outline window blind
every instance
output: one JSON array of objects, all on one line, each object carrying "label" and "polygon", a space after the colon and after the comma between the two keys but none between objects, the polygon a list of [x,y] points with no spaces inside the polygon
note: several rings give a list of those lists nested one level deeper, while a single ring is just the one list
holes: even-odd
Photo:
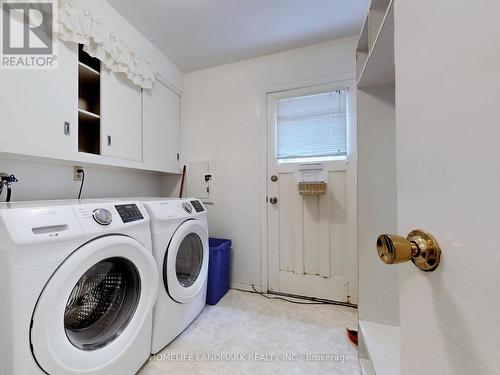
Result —
[{"label": "window blind", "polygon": [[346,112],[346,90],[278,100],[277,111],[277,159],[309,158],[316,157],[343,156],[347,155]]}]

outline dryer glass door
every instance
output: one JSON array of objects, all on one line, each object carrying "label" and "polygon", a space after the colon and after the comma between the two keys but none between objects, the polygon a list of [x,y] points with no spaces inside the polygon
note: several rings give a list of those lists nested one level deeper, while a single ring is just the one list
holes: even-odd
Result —
[{"label": "dryer glass door", "polygon": [[203,259],[203,246],[202,241],[196,233],[190,233],[182,240],[177,253],[176,262],[176,266],[175,266],[177,278],[181,285],[186,288],[192,286],[198,278],[201,270]]},{"label": "dryer glass door", "polygon": [[209,255],[208,240],[208,234],[205,227],[197,220],[187,220],[179,226],[171,239],[164,259],[163,272],[165,287],[171,298],[180,303],[187,303],[191,301],[205,289],[208,271],[208,259]]}]

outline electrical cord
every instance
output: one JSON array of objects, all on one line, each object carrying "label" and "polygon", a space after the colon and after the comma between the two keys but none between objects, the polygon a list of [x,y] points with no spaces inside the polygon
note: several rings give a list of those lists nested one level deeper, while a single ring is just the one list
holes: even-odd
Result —
[{"label": "electrical cord", "polygon": [[77,172],[82,174],[82,179],[79,191],[78,198],[80,200],[84,183],[85,179],[85,173],[83,169],[78,169]]},{"label": "electrical cord", "polygon": [[326,301],[320,301],[314,298],[310,298],[312,302],[304,302],[291,300],[280,296],[270,296],[258,291],[257,290],[253,284],[252,285],[253,292],[251,291],[245,291],[249,293],[254,293],[258,294],[267,299],[274,300],[279,300],[295,304],[304,305],[339,305],[349,307],[356,308],[358,308],[354,305],[343,303],[332,302]]}]

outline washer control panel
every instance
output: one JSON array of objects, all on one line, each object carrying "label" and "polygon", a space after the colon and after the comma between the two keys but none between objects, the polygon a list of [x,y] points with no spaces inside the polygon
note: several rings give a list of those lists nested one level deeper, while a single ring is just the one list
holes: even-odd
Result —
[{"label": "washer control panel", "polygon": [[145,219],[139,209],[136,204],[125,204],[123,205],[115,205],[115,207],[123,222],[126,223]]},{"label": "washer control panel", "polygon": [[194,201],[190,201],[191,204],[197,213],[205,211],[205,210],[202,204],[197,200],[192,200]]},{"label": "washer control panel", "polygon": [[104,208],[98,208],[93,211],[92,216],[93,218],[98,224],[103,225],[107,225],[111,224],[112,220],[112,215],[110,211]]}]

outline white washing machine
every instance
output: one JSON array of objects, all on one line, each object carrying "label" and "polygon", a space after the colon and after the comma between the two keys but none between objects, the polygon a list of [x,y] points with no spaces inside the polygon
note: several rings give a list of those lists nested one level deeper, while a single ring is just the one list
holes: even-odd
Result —
[{"label": "white washing machine", "polygon": [[156,354],[178,336],[185,328],[189,326],[204,308],[206,297],[209,254],[207,214],[203,204],[195,199],[165,199],[163,200],[147,200],[143,202],[151,217],[151,227],[153,246],[153,251],[160,275],[160,284],[158,296],[153,315],[153,327],[151,353]]},{"label": "white washing machine", "polygon": [[152,255],[149,216],[140,202],[103,202],[54,201],[4,204],[0,206],[0,375],[63,374],[107,375],[118,374],[135,374],[149,357],[152,325],[152,310],[157,295],[159,278],[155,261]]}]

